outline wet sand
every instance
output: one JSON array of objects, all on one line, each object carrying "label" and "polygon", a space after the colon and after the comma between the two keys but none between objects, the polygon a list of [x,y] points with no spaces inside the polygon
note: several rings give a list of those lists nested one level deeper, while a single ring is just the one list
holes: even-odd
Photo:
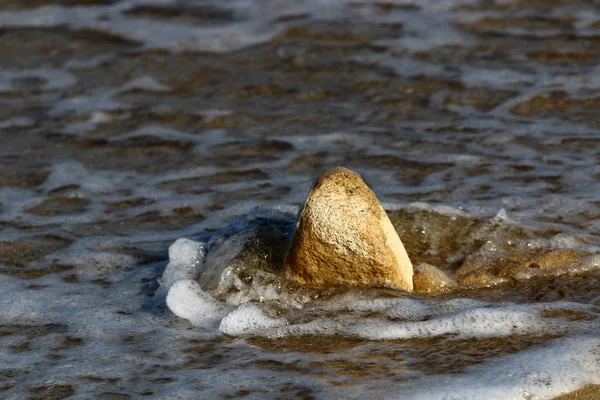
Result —
[{"label": "wet sand", "polygon": [[588,385],[582,389],[577,391],[560,396],[555,398],[554,400],[596,400],[600,399],[600,385]]}]

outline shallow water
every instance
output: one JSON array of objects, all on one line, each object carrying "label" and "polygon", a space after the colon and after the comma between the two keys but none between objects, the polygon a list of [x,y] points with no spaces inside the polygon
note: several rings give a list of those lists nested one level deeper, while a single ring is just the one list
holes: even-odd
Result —
[{"label": "shallow water", "polygon": [[[344,293],[302,294],[285,304],[243,303],[243,295],[209,307],[199,327],[170,313],[158,281],[168,262],[167,248],[179,237],[203,242],[258,205],[292,213],[304,198],[315,174],[330,166],[343,165],[360,172],[391,213],[413,208],[439,211],[444,218],[493,219],[513,228],[492,245],[514,241],[526,249],[571,249],[595,255],[600,249],[600,145],[598,109],[600,90],[600,9],[590,2],[566,1],[227,1],[47,1],[0,2],[0,300],[0,398],[332,398],[344,398],[547,399],[592,383],[600,384],[599,272],[593,268],[573,274],[567,268],[551,276],[517,275],[510,269],[491,271],[509,280],[490,288],[467,289],[435,296],[364,290]],[[477,248],[459,252],[450,239],[466,233],[462,224],[436,224],[432,214],[417,214],[411,226],[427,227],[419,232],[399,231],[412,257],[454,273]],[[418,246],[435,242],[438,248]]]}]

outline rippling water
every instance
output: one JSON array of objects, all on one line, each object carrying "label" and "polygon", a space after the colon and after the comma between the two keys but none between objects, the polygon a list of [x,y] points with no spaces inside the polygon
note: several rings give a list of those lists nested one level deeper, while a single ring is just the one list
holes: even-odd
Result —
[{"label": "rippling water", "polygon": [[[476,219],[494,218],[531,234],[513,238],[525,246],[573,249],[591,254],[600,252],[600,6],[589,1],[409,1],[308,1],[38,0],[0,3],[0,334],[0,398],[308,398],[548,399],[590,384],[600,384],[599,270],[502,284],[499,289],[467,290],[441,297],[400,295],[366,290],[304,299],[289,309],[238,300],[218,303],[203,327],[172,315],[158,282],[168,262],[167,248],[182,236],[202,242],[257,206],[291,212],[302,202],[316,173],[339,164],[360,172],[390,211],[415,207]],[[427,234],[440,240],[441,248],[421,250],[415,244],[411,255],[450,271],[468,254],[446,253],[442,238],[433,228]],[[400,232],[404,241],[417,243],[418,232]],[[415,221],[426,225],[427,215]]]}]

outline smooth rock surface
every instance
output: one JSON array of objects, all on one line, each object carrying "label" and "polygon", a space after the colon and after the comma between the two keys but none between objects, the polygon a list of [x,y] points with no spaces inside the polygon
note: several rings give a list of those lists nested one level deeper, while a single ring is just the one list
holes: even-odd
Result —
[{"label": "smooth rock surface", "polygon": [[317,177],[301,211],[291,245],[286,258],[284,267],[289,277],[303,284],[322,285],[349,285],[385,286],[413,291],[413,271],[412,264],[396,231],[379,201],[359,175],[345,168],[337,167],[323,173]]}]

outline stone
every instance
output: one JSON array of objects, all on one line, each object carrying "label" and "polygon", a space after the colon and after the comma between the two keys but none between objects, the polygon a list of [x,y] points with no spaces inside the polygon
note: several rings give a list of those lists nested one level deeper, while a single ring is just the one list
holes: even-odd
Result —
[{"label": "stone", "polygon": [[287,215],[276,213],[261,215],[255,210],[256,216],[249,215],[238,219],[224,230],[214,235],[207,244],[207,253],[206,257],[198,269],[200,274],[194,278],[200,283],[202,290],[211,291],[219,289],[229,275],[234,275],[249,284],[262,271],[282,276],[282,267],[294,222],[293,214]]},{"label": "stone", "polygon": [[489,288],[509,283],[510,281],[509,279],[502,277],[495,276],[490,273],[486,271],[473,271],[460,278],[459,283],[462,288],[473,289],[485,288]]},{"label": "stone", "polygon": [[315,181],[301,210],[291,244],[285,259],[284,268],[288,277],[302,284],[321,286],[354,285],[387,287],[403,289],[409,291],[413,291],[413,267],[404,247],[388,216],[373,192],[366,184],[359,174],[342,167],[336,167],[321,174]]},{"label": "stone", "polygon": [[458,285],[456,281],[438,268],[428,263],[421,263],[415,266],[413,280],[414,290],[416,293],[429,294],[434,294],[432,295],[441,294],[456,289]]}]

